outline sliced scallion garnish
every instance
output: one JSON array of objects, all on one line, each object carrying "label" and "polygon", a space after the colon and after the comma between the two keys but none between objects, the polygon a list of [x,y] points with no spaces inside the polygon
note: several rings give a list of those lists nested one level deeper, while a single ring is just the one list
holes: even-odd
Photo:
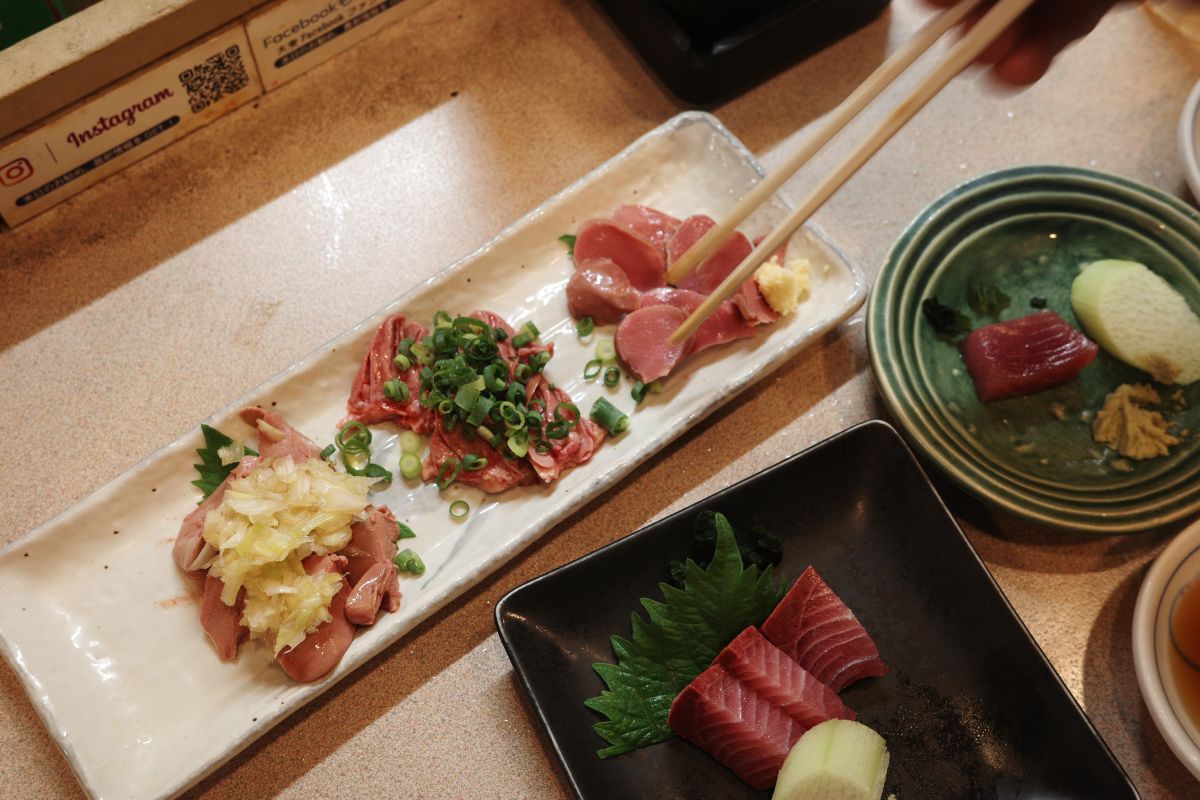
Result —
[{"label": "sliced scallion garnish", "polygon": [[452,502],[449,507],[449,513],[452,518],[457,519],[465,518],[469,512],[470,508],[469,504],[465,501],[460,499]]},{"label": "sliced scallion garnish", "polygon": [[593,318],[588,316],[577,321],[576,326],[577,333],[580,338],[584,338],[590,335],[594,332],[595,326]]},{"label": "sliced scallion garnish", "polygon": [[401,433],[399,439],[401,450],[404,453],[419,454],[424,447],[424,442],[421,436],[415,432],[406,430]]},{"label": "sliced scallion garnish", "polygon": [[403,478],[407,480],[412,480],[420,477],[422,470],[421,462],[417,455],[410,453],[404,453],[401,457],[399,464],[400,471]]},{"label": "sliced scallion garnish", "polygon": [[598,359],[594,359],[586,363],[583,373],[584,380],[592,380],[599,376],[603,369],[603,362]]},{"label": "sliced scallion garnish", "polygon": [[397,521],[398,531],[398,539],[416,538],[415,532],[406,523]]},{"label": "sliced scallion garnish", "polygon": [[615,363],[617,356],[614,340],[610,337],[605,337],[597,340],[595,350],[596,357],[606,364]]},{"label": "sliced scallion garnish", "polygon": [[590,418],[605,428],[611,435],[618,435],[629,428],[629,417],[617,408],[605,398],[601,397],[597,399],[590,412]]},{"label": "sliced scallion garnish", "polygon": [[407,548],[397,554],[394,561],[399,571],[416,575],[420,575],[424,573],[426,568],[424,563],[420,556],[410,549]]},{"label": "sliced scallion garnish", "polygon": [[617,367],[613,366],[605,369],[603,381],[604,385],[608,387],[613,387],[619,384],[621,377],[621,370]]},{"label": "sliced scallion garnish", "polygon": [[445,459],[438,471],[435,482],[438,489],[443,490],[447,488],[454,483],[461,471],[462,465],[461,461],[453,457]]}]

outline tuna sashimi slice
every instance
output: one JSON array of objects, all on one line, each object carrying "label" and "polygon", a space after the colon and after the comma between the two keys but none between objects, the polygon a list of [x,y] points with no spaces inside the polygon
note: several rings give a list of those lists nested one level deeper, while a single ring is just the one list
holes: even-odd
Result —
[{"label": "tuna sashimi slice", "polygon": [[575,318],[592,317],[596,323],[605,324],[618,322],[624,315],[639,306],[640,295],[622,269],[609,258],[591,260],[579,263],[566,288],[570,313]]},{"label": "tuna sashimi slice", "polygon": [[669,337],[687,318],[687,314],[678,308],[668,305],[654,305],[638,309],[625,317],[617,328],[615,339],[617,353],[641,381],[648,383],[666,376],[692,347],[692,337],[679,344],[669,343]]},{"label": "tuna sashimi slice", "polygon": [[961,344],[962,357],[974,383],[977,395],[983,403],[1036,393],[1062,385],[1074,379],[1098,355],[1099,347],[1053,311],[1042,311],[1017,319],[983,326],[971,332]]},{"label": "tuna sashimi slice", "polygon": [[810,565],[761,627],[762,634],[824,684],[836,692],[853,682],[865,677],[883,675],[889,670],[880,657],[878,648],[854,614]]},{"label": "tuna sashimi slice", "polygon": [[666,244],[681,224],[680,220],[666,213],[653,208],[641,205],[631,204],[616,207],[612,215],[613,219],[631,228],[651,242],[665,251]]},{"label": "tuna sashimi slice", "polygon": [[753,788],[761,790],[772,786],[788,753],[805,729],[777,704],[771,702],[732,675],[721,664],[715,664],[695,678],[673,701],[668,720],[671,729],[708,753],[731,770]]},{"label": "tuna sashimi slice", "polygon": [[634,287],[643,290],[664,286],[666,265],[663,254],[659,247],[626,225],[606,218],[586,221],[579,230],[573,249],[575,263],[581,264],[594,259],[610,259],[622,269]]},{"label": "tuna sashimi slice", "polygon": [[855,713],[843,704],[835,692],[821,682],[768,640],[755,627],[749,627],[720,652],[714,662],[767,700],[779,706],[791,717],[806,729],[832,718],[855,719]]}]

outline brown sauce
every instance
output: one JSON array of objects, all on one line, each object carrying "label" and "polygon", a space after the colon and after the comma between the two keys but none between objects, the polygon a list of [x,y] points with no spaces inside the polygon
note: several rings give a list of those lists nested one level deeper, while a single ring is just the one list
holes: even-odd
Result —
[{"label": "brown sauce", "polygon": [[1170,669],[1185,711],[1195,724],[1200,725],[1200,579],[1191,582],[1176,600],[1171,611],[1171,630],[1173,645],[1170,651]]}]

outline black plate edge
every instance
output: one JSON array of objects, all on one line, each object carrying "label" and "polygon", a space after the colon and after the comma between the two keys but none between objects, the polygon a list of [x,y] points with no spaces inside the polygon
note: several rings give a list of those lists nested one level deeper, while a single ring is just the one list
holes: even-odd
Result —
[{"label": "black plate edge", "polygon": [[693,514],[703,506],[710,505],[742,485],[785,469],[795,461],[809,457],[843,439],[878,432],[899,447],[931,493],[984,577],[1011,614],[1034,651],[1056,682],[1087,729],[1095,738],[1123,778],[1132,797],[1140,800],[1141,796],[1122,764],[1067,686],[968,539],[910,446],[893,425],[882,419],[869,419],[839,432],[680,510],[653,522],[613,542],[528,581],[507,592],[495,605],[493,615],[498,635],[523,688],[553,749],[575,797],[579,800],[588,800],[581,791],[540,703],[536,699],[519,654],[514,651],[504,624],[504,612],[514,599],[525,591],[584,561],[612,549],[619,549],[633,538],[684,515]]}]

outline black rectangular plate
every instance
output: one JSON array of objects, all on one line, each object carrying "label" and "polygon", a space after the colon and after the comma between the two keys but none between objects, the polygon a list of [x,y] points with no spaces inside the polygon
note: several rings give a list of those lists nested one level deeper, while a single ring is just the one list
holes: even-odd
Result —
[{"label": "black rectangular plate", "polygon": [[877,17],[890,0],[730,0],[726,2],[686,0],[596,0],[670,92],[685,102],[709,105],[736,95],[841,38]]},{"label": "black rectangular plate", "polygon": [[612,759],[600,760],[595,752],[606,744],[591,729],[600,718],[582,704],[604,688],[591,663],[612,660],[611,634],[629,635],[629,616],[642,596],[656,596],[668,562],[687,553],[694,515],[703,508],[725,513],[736,527],[760,522],[784,538],[784,559],[777,574],[792,582],[810,563],[849,605],[875,639],[891,673],[847,688],[841,698],[886,739],[892,758],[885,791],[901,798],[980,798],[1080,800],[1139,797],[1132,784],[1013,611],[894,429],[876,420],[851,429],[661,521],[510,592],[495,608],[498,632],[579,798],[594,800],[626,798],[750,798],[771,796],[753,791],[699,749],[678,738]]}]

